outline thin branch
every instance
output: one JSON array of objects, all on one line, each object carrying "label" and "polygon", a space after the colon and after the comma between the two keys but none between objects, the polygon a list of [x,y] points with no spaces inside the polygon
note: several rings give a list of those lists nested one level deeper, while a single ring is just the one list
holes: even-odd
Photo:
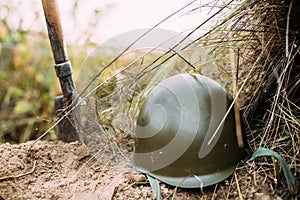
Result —
[{"label": "thin branch", "polygon": [[28,172],[16,175],[13,175],[0,177],[0,181],[6,181],[4,180],[19,178],[30,174],[34,172],[36,167],[36,161],[34,161],[32,169]]}]

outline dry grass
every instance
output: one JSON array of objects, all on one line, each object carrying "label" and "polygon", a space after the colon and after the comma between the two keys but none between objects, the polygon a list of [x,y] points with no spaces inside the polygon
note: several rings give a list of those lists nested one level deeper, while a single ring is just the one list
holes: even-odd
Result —
[{"label": "dry grass", "polygon": [[[236,65],[238,74],[238,87],[241,92],[239,98],[243,113],[245,124],[245,131],[247,135],[248,142],[250,150],[254,150],[260,147],[264,147],[274,150],[279,153],[284,157],[299,183],[300,167],[300,134],[299,95],[291,95],[299,92],[299,74],[294,74],[297,68],[299,49],[297,41],[299,40],[299,26],[295,21],[298,15],[299,8],[299,3],[291,1],[283,1],[269,0],[267,1],[247,1],[237,6],[237,9],[231,13],[225,23],[221,22],[217,29],[210,33],[203,41],[210,41],[206,42],[211,50],[210,54],[216,59],[219,64],[218,69],[222,69],[221,77],[227,84],[227,88],[232,88],[232,81],[225,80],[230,72],[230,65]],[[272,159],[259,159],[256,163],[244,164],[241,168],[237,170],[241,187],[242,196],[247,196],[247,188],[257,184],[267,184],[273,191],[287,198],[290,196],[281,190],[285,185],[282,172],[276,160]],[[227,56],[234,53],[238,60],[235,64]],[[262,180],[257,180],[257,176],[265,178]]]},{"label": "dry grass", "polygon": [[[298,3],[290,1],[267,0],[269,1],[244,1],[238,4],[232,1],[217,11],[217,15],[228,14],[205,35],[198,38],[193,44],[197,47],[206,49],[207,55],[206,59],[199,61],[210,68],[216,68],[219,73],[212,74],[209,70],[207,75],[213,76],[226,86],[230,93],[239,95],[239,103],[243,112],[245,133],[248,141],[249,148],[252,152],[259,147],[265,147],[280,153],[286,161],[295,177],[299,182],[300,170],[300,126],[299,95],[291,96],[297,94],[299,83],[299,76],[292,71],[298,68],[299,50],[298,44],[299,36],[299,26],[296,21],[300,8]],[[268,158],[261,158],[256,163],[244,164],[237,171],[237,178],[232,187],[235,191],[239,191],[240,198],[248,196],[248,190],[251,186],[264,185],[272,192],[288,198],[285,180],[279,165],[275,159]],[[205,67],[200,67],[200,73],[205,73]],[[198,66],[194,64],[194,70]],[[237,88],[235,92],[235,83]]]},{"label": "dry grass", "polygon": [[[102,96],[98,105],[102,106],[97,112],[98,121],[103,124],[102,131],[106,133],[110,141],[117,147],[120,138],[124,139],[124,133],[130,132],[133,128],[128,126],[136,116],[138,107],[147,93],[151,78],[156,76],[155,82],[159,81],[164,78],[178,72],[198,72],[211,77],[223,84],[232,95],[236,95],[243,115],[244,127],[244,132],[247,137],[249,153],[260,147],[264,147],[274,150],[283,156],[299,183],[300,152],[299,117],[300,119],[298,92],[299,94],[299,75],[297,75],[299,54],[298,41],[299,41],[297,19],[300,4],[292,1],[267,0],[263,1],[250,1],[229,1],[226,5],[220,1],[212,2],[214,9],[219,8],[212,16],[189,33],[185,39],[191,39],[188,44],[181,46],[175,46],[164,53],[157,56],[153,54],[150,56],[146,54],[140,56],[135,60],[123,60],[120,54],[114,61],[103,67],[103,69],[92,81],[102,77],[113,69],[118,71],[115,75],[111,75],[102,83],[91,82],[90,87],[91,91],[101,91]],[[270,193],[275,193],[285,198],[290,198],[282,172],[277,161],[272,158],[260,158],[256,162],[242,163],[235,173],[228,190],[227,198],[231,197],[231,193],[237,191],[240,199],[251,196],[256,191],[258,185]],[[219,19],[209,32],[193,40],[190,36],[211,20]],[[190,51],[197,51],[206,52],[195,62],[191,62],[187,59],[183,59],[183,54]],[[162,65],[168,63],[176,67],[163,76],[157,77],[157,73],[162,73]],[[172,58],[177,56],[179,60],[186,62],[184,68],[173,63]],[[122,67],[116,67],[116,61],[122,62]]]}]

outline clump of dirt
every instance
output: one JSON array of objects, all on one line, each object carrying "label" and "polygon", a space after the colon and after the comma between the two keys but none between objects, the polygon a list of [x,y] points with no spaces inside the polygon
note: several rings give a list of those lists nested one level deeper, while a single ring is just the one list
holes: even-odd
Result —
[{"label": "clump of dirt", "polygon": [[[8,200],[9,199],[74,199],[78,200],[83,199],[97,199],[101,200],[112,199],[155,199],[155,196],[149,184],[145,183],[146,179],[144,175],[133,170],[130,164],[130,160],[124,156],[114,155],[111,152],[103,153],[102,156],[107,156],[108,161],[102,162],[94,158],[80,142],[64,143],[60,141],[39,141],[35,143],[31,141],[23,144],[13,145],[7,143],[0,145],[0,155],[1,159],[0,168],[0,199]],[[237,189],[234,185],[234,178],[229,178],[227,181],[211,187],[200,189],[182,189],[169,186],[162,183],[160,185],[163,199],[172,199],[173,195],[177,199],[239,199],[239,194]],[[245,194],[244,198],[264,200],[275,199],[280,199],[277,195],[271,192],[267,185],[262,187],[258,184],[256,187],[251,186]]]}]

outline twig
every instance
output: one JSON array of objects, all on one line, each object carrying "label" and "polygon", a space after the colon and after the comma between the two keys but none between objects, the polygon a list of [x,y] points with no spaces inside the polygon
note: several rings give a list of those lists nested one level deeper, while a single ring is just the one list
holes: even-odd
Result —
[{"label": "twig", "polygon": [[33,166],[31,170],[31,171],[24,173],[16,175],[12,175],[8,176],[0,177],[0,181],[3,181],[8,179],[12,179],[19,178],[23,176],[29,175],[29,174],[33,173],[36,167],[36,161],[34,161]]},{"label": "twig", "polygon": [[238,179],[235,171],[234,174],[234,175],[236,183],[239,196],[239,199],[242,200],[243,200],[243,195],[242,197],[241,191],[239,185]]},{"label": "twig", "polygon": [[285,36],[286,40],[286,58],[290,57],[289,56],[289,34],[290,20],[290,16],[293,3],[293,1],[291,1],[289,7],[287,17],[286,33],[286,38]]},{"label": "twig", "polygon": [[[236,54],[233,49],[233,47],[231,47],[230,50],[231,67],[232,73],[232,82],[233,82],[232,86],[233,92],[233,96],[236,98],[238,98],[237,89],[238,71],[239,65],[238,59],[240,58],[236,58]],[[244,146],[243,136],[241,122],[240,110],[239,109],[238,101],[235,101],[234,108],[234,112],[236,129],[236,133],[238,145],[241,148],[245,147]]]}]

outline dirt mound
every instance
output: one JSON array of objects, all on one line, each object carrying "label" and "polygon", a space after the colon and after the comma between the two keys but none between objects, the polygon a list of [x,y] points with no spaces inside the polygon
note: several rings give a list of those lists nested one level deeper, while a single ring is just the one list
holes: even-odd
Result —
[{"label": "dirt mound", "polygon": [[[7,143],[0,145],[0,154],[1,158],[0,169],[0,198],[5,200],[12,199],[94,199],[156,199],[152,191],[143,174],[134,171],[130,165],[129,159],[122,156],[112,156],[111,152],[101,156],[107,156],[108,161],[102,163],[91,156],[85,147],[78,142],[70,143],[43,141],[36,142],[38,143],[29,142],[17,145],[12,145]],[[238,191],[232,185],[232,181],[225,181],[213,187],[204,188],[202,192],[200,189],[181,189],[161,184],[161,192],[164,199],[172,199],[172,195],[177,199],[238,199]],[[263,187],[257,186],[249,189],[245,198],[265,200],[272,199],[281,199]]]}]

